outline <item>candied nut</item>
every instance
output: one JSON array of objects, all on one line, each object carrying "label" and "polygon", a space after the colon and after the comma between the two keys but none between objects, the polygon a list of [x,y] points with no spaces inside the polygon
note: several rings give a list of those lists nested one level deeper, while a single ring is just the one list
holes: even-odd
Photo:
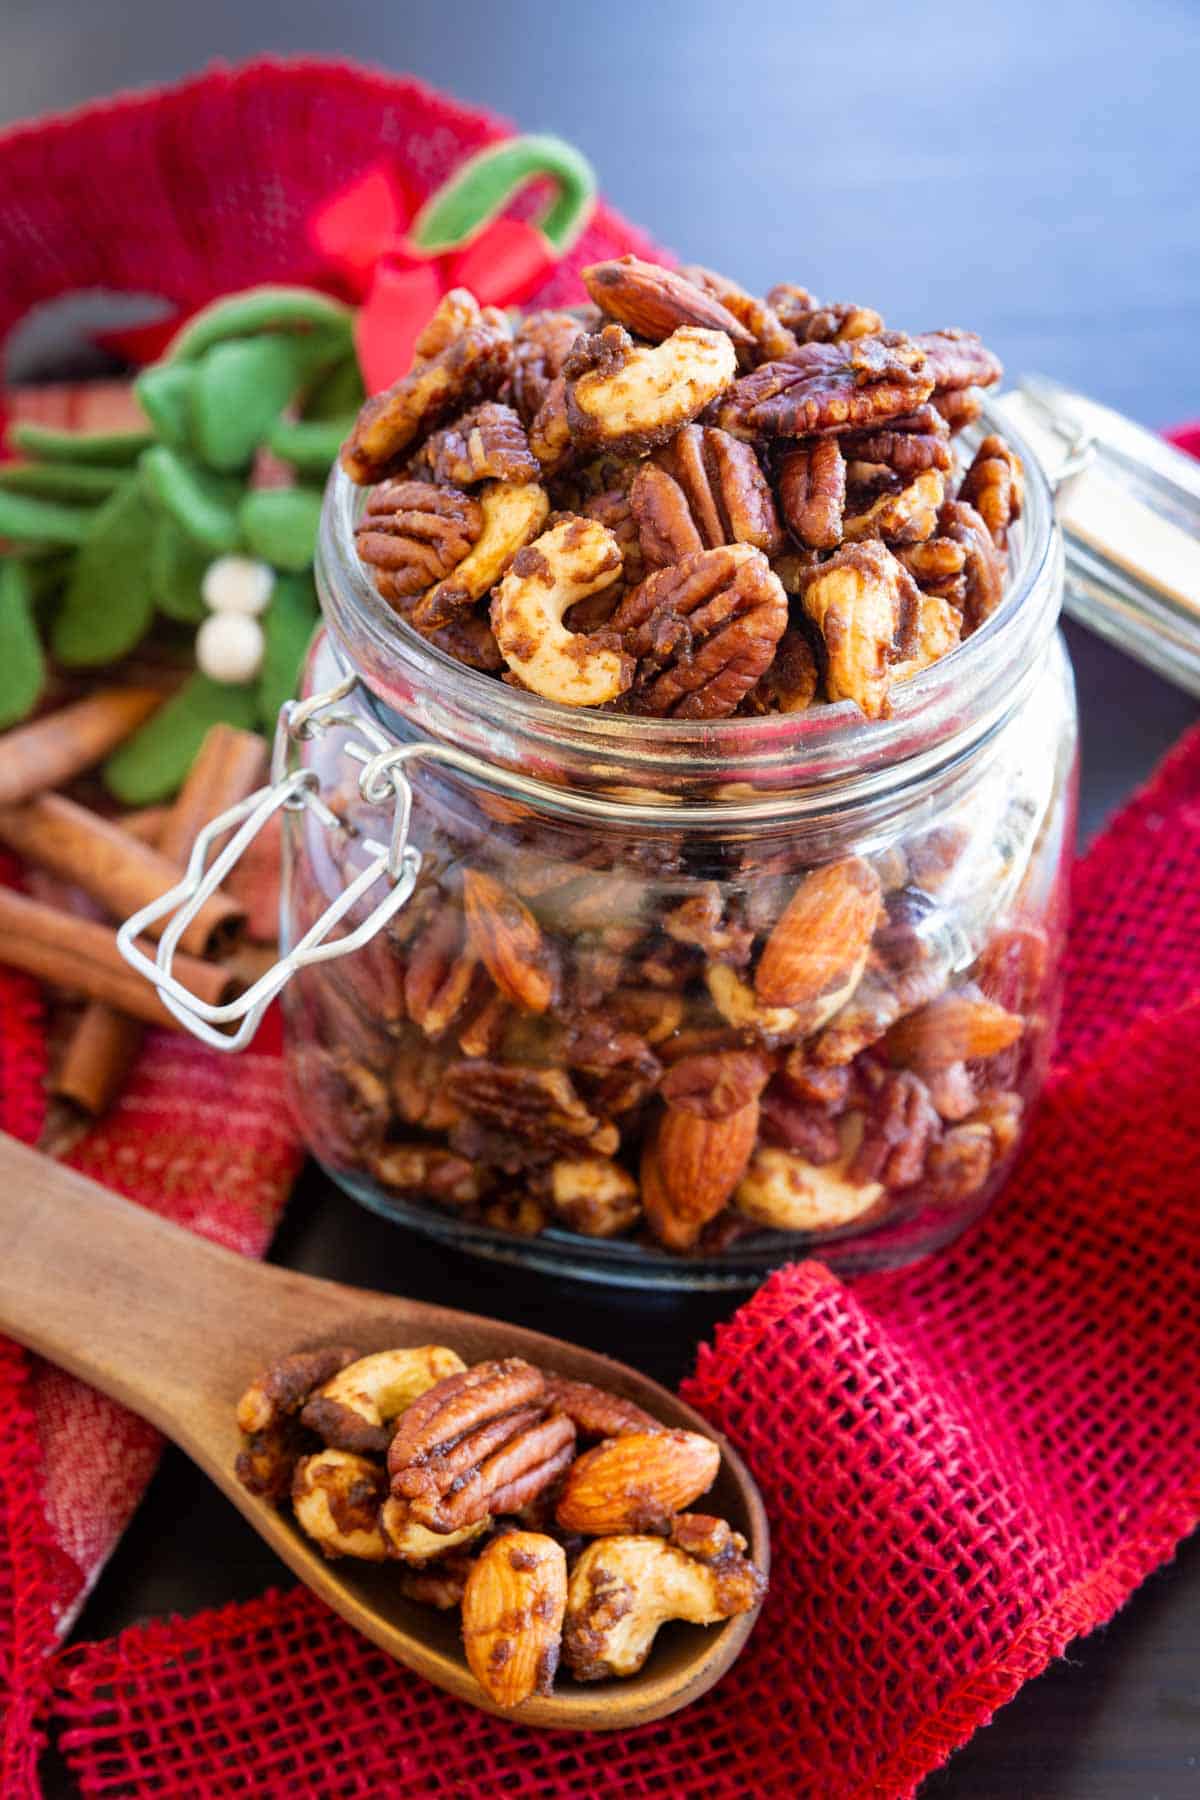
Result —
[{"label": "candied nut", "polygon": [[479,502],[482,524],[476,543],[455,569],[424,595],[413,611],[413,622],[419,629],[429,629],[452,621],[491,590],[524,546],[538,533],[547,516],[550,502],[543,488],[534,483],[497,482],[483,489]]},{"label": "candied nut", "polygon": [[841,1128],[841,1155],[829,1164],[817,1165],[788,1150],[768,1145],[758,1147],[733,1197],[734,1206],[743,1214],[776,1230],[814,1232],[841,1228],[869,1214],[883,1197],[885,1189],[878,1180],[858,1180],[852,1175],[852,1164],[862,1138],[862,1116],[848,1115]]},{"label": "candied nut", "polygon": [[235,1472],[239,1481],[250,1492],[261,1498],[276,1502],[282,1501],[290,1494],[296,1464],[303,1453],[311,1447],[311,1440],[295,1418],[283,1417],[269,1428],[246,1437],[235,1463]]},{"label": "candied nut", "polygon": [[459,1121],[461,1115],[444,1092],[444,1074],[452,1052],[431,1046],[421,1037],[408,1036],[400,1047],[391,1074],[391,1097],[397,1116],[403,1123],[420,1127],[431,1132],[447,1131]]},{"label": "candied nut", "polygon": [[377,1563],[386,1559],[387,1545],[379,1523],[379,1511],[387,1493],[387,1480],[381,1467],[365,1457],[336,1449],[328,1449],[298,1461],[293,1479],[292,1498],[296,1519],[305,1533],[316,1541],[327,1559],[348,1556]]},{"label": "candied nut", "polygon": [[974,630],[995,611],[1004,596],[1005,558],[996,548],[986,525],[972,506],[960,500],[946,503],[939,514],[939,530],[942,536],[961,545],[964,553],[962,608],[966,632]]},{"label": "candied nut", "polygon": [[879,876],[863,858],[849,857],[815,870],[803,879],[776,923],[761,954],[755,976],[755,992],[761,1004],[804,1009],[807,1030],[817,1030],[845,1003],[861,978],[882,904]]},{"label": "candied nut", "polygon": [[549,1156],[589,1151],[608,1156],[616,1151],[620,1137],[615,1127],[595,1117],[579,1096],[566,1070],[504,1065],[488,1060],[454,1063],[447,1072],[447,1087],[454,1101],[466,1113],[523,1141]]},{"label": "candied nut", "polygon": [[517,413],[507,405],[489,401],[467,413],[429,438],[420,456],[436,482],[456,487],[468,487],[488,479],[517,484],[539,480],[540,465],[530,450],[525,430]]},{"label": "candied nut", "polygon": [[471,1206],[481,1199],[488,1186],[487,1172],[461,1156],[426,1143],[404,1145],[389,1143],[371,1157],[369,1166],[373,1175],[384,1186],[396,1192],[420,1196],[451,1207]]},{"label": "candied nut", "polygon": [[630,1432],[646,1434],[663,1429],[659,1422],[634,1403],[610,1390],[547,1373],[545,1394],[549,1407],[570,1417],[581,1435],[603,1438],[615,1438]]},{"label": "candied nut", "polygon": [[771,556],[782,548],[783,538],[772,494],[753,448],[715,427],[685,426],[635,477],[629,499],[639,527],[643,552],[650,566],[663,566],[695,550],[745,542]]},{"label": "candied nut", "polygon": [[694,1557],[658,1536],[606,1537],[588,1546],[571,1571],[563,1636],[564,1659],[577,1680],[587,1681],[632,1675],[645,1665],[660,1625],[671,1619],[707,1626],[749,1611],[759,1603],[766,1585],[757,1570],[736,1552],[715,1564]]},{"label": "candied nut", "polygon": [[448,574],[465,558],[483,528],[483,514],[478,504],[456,488],[435,486],[426,482],[404,480],[387,483],[372,492],[354,534],[359,557],[375,570],[375,586],[387,601],[419,594]]},{"label": "candied nut", "polygon": [[427,1564],[402,1566],[398,1574],[398,1591],[406,1598],[441,1611],[451,1611],[460,1607],[469,1575],[474,1564],[471,1555],[459,1552]]},{"label": "candied nut", "polygon": [[312,1392],[358,1358],[358,1350],[342,1345],[331,1345],[312,1350],[295,1352],[283,1357],[252,1381],[241,1396],[237,1409],[237,1424],[247,1436],[266,1432],[288,1417],[299,1413]]},{"label": "candied nut", "polygon": [[720,1468],[720,1451],[715,1442],[697,1433],[657,1428],[650,1432],[629,1432],[606,1441],[577,1458],[569,1470],[556,1507],[556,1522],[565,1530],[593,1537],[664,1530],[671,1516],[689,1505],[711,1486]]},{"label": "candied nut", "polygon": [[926,1070],[923,1079],[931,1100],[941,1119],[950,1123],[959,1123],[976,1110],[978,1097],[974,1081],[966,1064],[960,1061],[936,1070]]},{"label": "candied nut", "polygon": [[513,345],[499,315],[485,315],[467,290],[455,289],[446,295],[418,344],[413,369],[394,385],[366,402],[341,453],[342,466],[353,481],[365,485],[381,480],[401,464],[412,445],[448,419],[476,402],[496,397],[510,376],[513,365]]},{"label": "candied nut", "polygon": [[381,1139],[388,1123],[390,1110],[386,1084],[376,1070],[344,1050],[312,1045],[293,1053],[290,1075],[294,1092],[303,1094],[312,1119],[316,1152],[337,1163],[356,1161]]},{"label": "candied nut", "polygon": [[1016,1144],[1025,1105],[1020,1094],[1014,1091],[997,1091],[982,1095],[977,1110],[972,1116],[973,1122],[986,1125],[991,1132],[997,1161]]},{"label": "candied nut", "polygon": [[934,393],[930,402],[944,419],[952,436],[974,423],[982,412],[983,398],[979,388],[969,387],[960,389],[943,389]]},{"label": "candied nut", "polygon": [[568,1588],[564,1548],[552,1539],[534,1532],[513,1531],[492,1540],[472,1566],[466,1582],[462,1604],[462,1631],[467,1662],[481,1687],[495,1705],[509,1710],[537,1693],[550,1694],[558,1664]]},{"label": "candied nut", "polygon": [[1022,924],[1005,928],[992,937],[978,958],[973,971],[973,979],[985,997],[1017,1013],[1030,1014],[1039,999],[1045,978],[1049,946],[1046,932],[1035,926]]},{"label": "candied nut", "polygon": [[688,280],[715,298],[738,320],[754,340],[754,354],[748,357],[743,345],[739,345],[740,359],[753,363],[784,357],[797,348],[796,338],[786,327],[768,302],[754,296],[727,277],[700,265],[686,265],[681,272]]},{"label": "candied nut", "polygon": [[981,1190],[999,1161],[1015,1143],[1023,1108],[1020,1095],[1002,1092],[980,1106],[975,1113],[945,1132],[941,1140],[930,1150],[925,1173],[931,1203],[941,1206],[955,1205]]},{"label": "candied nut", "polygon": [[675,1251],[693,1248],[703,1227],[721,1211],[743,1173],[757,1137],[759,1104],[755,1098],[739,1111],[712,1121],[682,1109],[666,1108],[654,1135],[645,1142],[641,1167],[641,1197],[647,1221],[658,1240]]},{"label": "candied nut", "polygon": [[888,714],[892,664],[899,644],[915,634],[920,596],[909,574],[882,543],[871,541],[843,548],[814,572],[803,593],[804,611],[821,632],[827,659],[826,687],[830,701],[853,700],[868,719],[883,717]]},{"label": "candied nut", "polygon": [[800,543],[815,549],[834,549],[841,543],[846,491],[846,463],[836,437],[827,437],[788,450],[779,460],[778,481],[780,506],[786,523]]},{"label": "candied nut", "polygon": [[571,439],[577,447],[590,450],[608,448],[644,449],[665,441],[729,388],[737,373],[734,346],[727,333],[683,325],[655,347],[635,345],[621,327],[609,326],[592,338],[582,338],[568,358],[566,400]]},{"label": "candied nut", "polygon": [[539,311],[528,315],[518,325],[514,339],[514,364],[512,382],[514,404],[523,423],[529,427],[543,404],[552,383],[561,373],[566,358],[584,328],[577,317],[567,312]]},{"label": "candied nut", "polygon": [[889,1188],[907,1187],[920,1179],[930,1147],[941,1134],[940,1118],[924,1083],[910,1071],[885,1074],[866,1116],[863,1137],[848,1170],[851,1181],[880,1181]]},{"label": "candied nut", "polygon": [[651,1047],[672,1038],[678,1032],[684,1017],[684,1001],[680,995],[652,988],[618,988],[608,996],[606,1004],[609,1015],[617,1026],[639,1035]]},{"label": "candied nut", "polygon": [[977,333],[959,328],[948,328],[917,335],[913,341],[925,355],[927,373],[932,378],[936,399],[946,393],[968,388],[990,386],[999,380],[1003,372],[1002,363],[984,346]]},{"label": "candied nut", "polygon": [[851,543],[877,537],[889,543],[907,544],[928,539],[934,532],[938,522],[938,512],[944,500],[944,477],[938,469],[930,469],[919,475],[899,492],[882,494],[865,511],[845,517],[843,531],[845,541]]},{"label": "candied nut", "polygon": [[761,713],[775,711],[788,714],[806,710],[816,699],[820,683],[820,675],[815,653],[804,631],[790,626],[780,639],[773,660],[742,704],[742,713]]},{"label": "candied nut", "polygon": [[412,946],[405,978],[405,1001],[409,1017],[429,1039],[443,1035],[459,1019],[470,1000],[478,995],[479,962],[474,950],[466,944],[464,915],[444,905],[431,919]]},{"label": "candied nut", "polygon": [[554,1210],[571,1229],[587,1236],[605,1238],[614,1236],[630,1228],[641,1213],[637,1183],[625,1169],[607,1157],[588,1156],[558,1159],[550,1168],[550,1197]]},{"label": "candied nut", "polygon": [[770,1060],[759,1051],[732,1050],[687,1056],[673,1064],[660,1083],[659,1093],[668,1106],[710,1120],[722,1119],[741,1111],[759,1096],[771,1073]]},{"label": "candied nut", "polygon": [[382,1504],[379,1515],[379,1524],[389,1555],[410,1565],[424,1566],[453,1553],[465,1544],[471,1543],[487,1530],[491,1521],[489,1515],[455,1532],[447,1533],[433,1532],[413,1518],[406,1502],[390,1495]]},{"label": "candied nut", "polygon": [[477,869],[466,869],[463,878],[463,898],[469,944],[490,975],[500,993],[527,1012],[543,1013],[554,999],[557,986],[557,970],[553,953],[532,913],[498,879]]},{"label": "candied nut", "polygon": [[590,636],[570,633],[561,622],[568,607],[610,584],[622,569],[621,547],[611,532],[593,520],[567,516],[519,554],[493,596],[491,612],[493,631],[508,666],[532,692],[570,706],[600,706],[627,690],[635,670],[632,658],[613,647],[607,633]]},{"label": "candied nut", "polygon": [[394,1496],[408,1501],[413,1519],[438,1533],[455,1532],[488,1516],[517,1510],[549,1486],[570,1463],[574,1449],[574,1425],[564,1414],[546,1415],[543,1405],[545,1385],[541,1372],[517,1358],[481,1364],[443,1380],[406,1410],[389,1448],[388,1467]]},{"label": "candied nut", "polygon": [[662,929],[677,942],[700,949],[709,959],[740,966],[748,959],[754,934],[748,927],[728,921],[725,916],[725,898],[718,882],[706,882],[698,891],[662,916]]},{"label": "candied nut", "polygon": [[753,335],[716,298],[678,272],[627,254],[621,258],[592,265],[581,270],[581,277],[593,302],[608,316],[638,336],[658,344],[681,326],[692,326],[725,333],[737,344],[751,344]]},{"label": "candied nut", "polygon": [[465,1366],[455,1352],[439,1345],[384,1351],[356,1359],[325,1382],[303,1407],[301,1422],[319,1435],[328,1447],[369,1455],[385,1451],[391,1434],[387,1427],[421,1394],[448,1375],[462,1371]]},{"label": "candied nut", "polygon": [[[645,567],[637,520],[633,515],[630,489],[606,489],[584,499],[578,509],[585,518],[593,519],[610,531],[620,546],[622,557],[622,576],[626,584],[632,586],[643,578]],[[618,583],[570,609],[568,628],[576,632],[598,629],[601,624],[607,624],[621,596],[622,589]]]},{"label": "candied nut", "polygon": [[845,302],[821,303],[806,288],[786,283],[773,287],[767,298],[782,323],[801,342],[851,341],[857,338],[876,334],[883,329],[883,320],[875,310]]},{"label": "candied nut", "polygon": [[1024,1031],[1024,1020],[971,989],[961,989],[941,996],[898,1021],[888,1032],[885,1042],[891,1061],[898,1066],[938,1069],[960,1061],[984,1060],[1012,1046]]},{"label": "candied nut", "polygon": [[753,1031],[768,1045],[791,1040],[804,1034],[808,1027],[805,1013],[790,1007],[767,1006],[759,1002],[752,987],[741,979],[733,968],[726,964],[712,964],[705,970],[705,981],[714,1004],[723,1018],[737,1031]]},{"label": "candied nut", "polygon": [[948,427],[943,415],[928,401],[903,418],[894,420],[885,428],[873,431],[845,434],[839,441],[846,460],[885,467],[904,481],[933,468],[948,474],[952,466]]},{"label": "candied nut", "polygon": [[851,1062],[862,1050],[877,1042],[897,1020],[934,998],[945,988],[948,976],[944,961],[940,959],[903,973],[870,966],[848,1002],[836,1013],[813,1043],[810,1051],[813,1061],[823,1067],[841,1067]]},{"label": "candied nut", "polygon": [[854,1078],[848,1068],[821,1066],[810,1061],[805,1050],[798,1048],[788,1053],[783,1065],[782,1076],[787,1088],[799,1099],[821,1107],[833,1114],[843,1111],[850,1101]]},{"label": "candied nut", "polygon": [[528,427],[528,439],[531,451],[539,463],[544,477],[550,478],[562,473],[575,459],[575,446],[572,439],[567,400],[567,377],[560,374],[551,382],[541,406]]},{"label": "candied nut", "polygon": [[917,641],[913,654],[894,664],[892,671],[892,686],[913,677],[959,646],[963,626],[961,612],[947,600],[922,592],[919,603]]},{"label": "candied nut", "polygon": [[610,626],[638,667],[630,702],[638,709],[658,716],[698,719],[730,716],[770,663],[787,623],[787,597],[762,553],[742,544],[694,552],[674,566],[657,570],[621,601]]},{"label": "candied nut", "polygon": [[711,1565],[727,1564],[734,1558],[743,1556],[747,1548],[747,1541],[741,1534],[734,1531],[727,1521],[708,1515],[689,1513],[679,1513],[670,1522],[668,1541],[695,1559]]},{"label": "candied nut", "polygon": [[991,434],[983,439],[963,479],[957,496],[960,502],[968,503],[979,513],[999,550],[1006,549],[1009,525],[1021,515],[1024,495],[1023,470],[1021,460],[998,435]]},{"label": "candied nut", "polygon": [[782,1088],[773,1086],[764,1096],[761,1103],[760,1136],[763,1142],[796,1152],[812,1163],[819,1165],[834,1162],[842,1150],[837,1115],[823,1104],[795,1096]]},{"label": "candied nut", "polygon": [[501,1194],[486,1204],[481,1211],[482,1222],[493,1229],[515,1237],[532,1238],[541,1234],[548,1222],[548,1213],[542,1202],[527,1192]]},{"label": "candied nut", "polygon": [[830,431],[864,429],[909,413],[930,397],[934,385],[923,353],[915,342],[898,333],[881,333],[849,342],[804,344],[789,357],[765,364],[739,379],[717,412],[717,423],[740,435],[759,433],[771,437],[801,438]]}]

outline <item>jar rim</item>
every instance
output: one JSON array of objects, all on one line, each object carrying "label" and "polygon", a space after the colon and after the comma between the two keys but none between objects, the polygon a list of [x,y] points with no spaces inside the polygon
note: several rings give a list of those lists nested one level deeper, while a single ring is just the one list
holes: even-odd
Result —
[{"label": "jar rim", "polygon": [[454,749],[454,763],[491,783],[506,769],[522,788],[569,809],[647,821],[663,813],[678,825],[680,804],[697,823],[703,813],[726,822],[815,809],[917,784],[992,736],[1033,685],[1062,600],[1062,551],[1050,486],[1034,451],[1012,424],[985,405],[981,424],[967,433],[967,443],[998,430],[1022,459],[1026,476],[1024,509],[1010,536],[1010,573],[1003,601],[964,643],[893,690],[891,716],[869,721],[850,700],[799,712],[703,721],[658,718],[570,707],[518,689],[450,657],[400,619],[377,592],[357,555],[352,531],[366,494],[335,464],[326,491],[315,570],[323,612],[339,656],[361,678],[384,722],[398,732],[413,731]]}]

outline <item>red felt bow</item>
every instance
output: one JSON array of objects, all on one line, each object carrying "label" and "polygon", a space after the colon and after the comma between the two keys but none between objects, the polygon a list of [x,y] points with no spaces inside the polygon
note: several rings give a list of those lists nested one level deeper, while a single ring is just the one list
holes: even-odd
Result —
[{"label": "red felt bow", "polygon": [[445,292],[458,285],[469,289],[482,304],[504,306],[521,303],[545,281],[558,257],[539,229],[525,222],[503,217],[490,220],[462,244],[441,253],[424,250],[405,233],[417,209],[390,166],[376,165],[313,212],[309,222],[309,239],[360,306],[355,325],[355,343],[366,389],[373,394],[397,379],[411,364],[416,340]]}]

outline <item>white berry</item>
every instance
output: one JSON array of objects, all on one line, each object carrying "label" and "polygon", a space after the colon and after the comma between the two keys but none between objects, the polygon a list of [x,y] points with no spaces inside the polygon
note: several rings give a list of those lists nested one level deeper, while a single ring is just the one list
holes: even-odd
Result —
[{"label": "white berry", "polygon": [[271,565],[255,558],[234,554],[220,556],[207,567],[202,580],[201,591],[204,602],[214,612],[254,616],[263,612],[269,605],[276,577]]},{"label": "white berry", "polygon": [[202,623],[197,633],[195,647],[198,669],[214,681],[230,684],[242,684],[254,679],[261,669],[265,647],[264,633],[257,619],[239,613],[215,612]]}]

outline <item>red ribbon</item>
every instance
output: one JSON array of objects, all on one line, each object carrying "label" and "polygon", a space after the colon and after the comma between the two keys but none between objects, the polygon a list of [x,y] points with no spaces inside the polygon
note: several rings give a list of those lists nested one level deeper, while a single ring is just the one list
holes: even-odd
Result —
[{"label": "red ribbon", "polygon": [[444,293],[457,286],[469,288],[483,305],[509,306],[525,301],[545,280],[559,260],[544,235],[531,224],[503,217],[487,222],[462,245],[434,254],[414,244],[405,232],[418,208],[391,168],[381,163],[346,186],[312,214],[308,229],[311,242],[351,296],[361,302],[355,325],[355,344],[367,392],[374,394],[400,377],[411,365],[416,341]]}]

